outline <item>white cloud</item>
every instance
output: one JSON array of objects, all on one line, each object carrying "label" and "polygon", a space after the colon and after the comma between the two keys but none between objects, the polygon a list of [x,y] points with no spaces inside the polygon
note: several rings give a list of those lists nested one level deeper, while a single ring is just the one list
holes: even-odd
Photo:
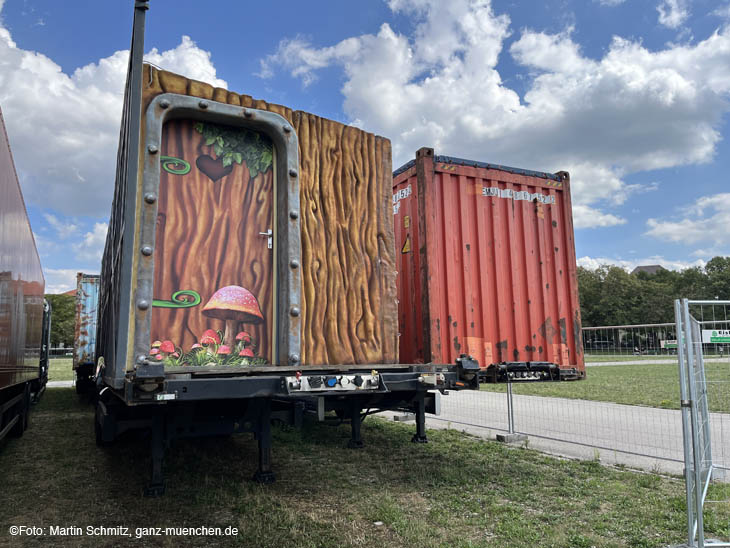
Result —
[{"label": "white cloud", "polygon": [[[110,56],[77,69],[71,74],[64,73],[59,65],[46,55],[18,47],[0,19],[0,100],[16,164],[26,201],[46,207],[50,204],[57,213],[78,216],[106,217],[110,209],[123,96],[129,51],[118,51]],[[162,52],[154,49],[146,56],[154,64],[218,86],[226,87],[226,82],[217,78],[209,53],[201,49],[187,36],[183,36],[179,45],[173,49]]]},{"label": "white cloud", "polygon": [[658,18],[658,22],[662,25],[672,29],[678,28],[689,16],[689,8],[687,0],[662,0],[657,6]]},{"label": "white cloud", "polygon": [[100,271],[101,259],[105,243],[107,231],[107,223],[95,223],[93,229],[85,234],[83,238],[80,242],[73,245],[77,260],[89,264],[93,263],[98,265]]},{"label": "white cloud", "polygon": [[60,294],[75,288],[76,286],[76,280],[77,270],[73,269],[60,269],[44,268],[44,275],[46,282],[45,293],[50,294]]},{"label": "white cloud", "polygon": [[617,258],[599,257],[593,257],[585,256],[577,259],[577,265],[586,269],[594,270],[602,266],[609,265],[619,266],[628,272],[633,271],[637,266],[658,264],[669,270],[682,270],[693,267],[704,267],[706,261],[699,259],[692,261],[673,260],[664,258],[663,256],[656,255],[637,259],[633,259],[629,260]]},{"label": "white cloud", "polygon": [[56,231],[57,235],[60,239],[65,239],[78,233],[79,229],[78,225],[73,222],[60,220],[57,216],[50,214],[45,214],[44,217],[48,224]]},{"label": "white cloud", "polygon": [[712,11],[710,14],[724,19],[730,19],[730,4],[726,4],[719,7]]},{"label": "white cloud", "polygon": [[358,126],[392,138],[394,166],[407,162],[421,146],[432,146],[439,153],[547,171],[570,170],[573,200],[576,207],[577,226],[611,226],[624,220],[602,208],[623,204],[632,193],[656,189],[656,185],[627,185],[622,178],[631,173],[711,161],[721,136],[718,129],[727,110],[730,87],[730,26],[695,44],[671,45],[660,51],[650,51],[639,42],[615,37],[601,59],[586,58],[571,36],[571,29],[553,35],[524,29],[508,51],[530,75],[523,98],[502,81],[496,65],[511,32],[509,16],[495,14],[488,0],[390,0],[390,9],[406,13],[416,24],[412,35],[400,34],[384,23],[378,32],[349,38],[333,45],[318,48],[300,37],[282,41],[275,53],[262,60],[262,73],[271,76],[281,68],[308,84],[322,67],[341,66],[346,78],[342,89],[345,112]]},{"label": "white cloud", "polygon": [[601,5],[606,6],[613,7],[621,4],[625,2],[625,0],[597,0]]},{"label": "white cloud", "polygon": [[573,212],[574,228],[581,228],[606,227],[619,225],[627,223],[625,219],[612,214],[604,213],[587,205],[573,204]]},{"label": "white cloud", "polygon": [[687,244],[700,243],[727,250],[727,232],[730,225],[730,210],[727,206],[730,202],[730,193],[720,193],[715,195],[705,196],[698,199],[682,213],[682,218],[678,220],[660,220],[652,218],[647,220],[648,231],[644,234],[663,240]]}]

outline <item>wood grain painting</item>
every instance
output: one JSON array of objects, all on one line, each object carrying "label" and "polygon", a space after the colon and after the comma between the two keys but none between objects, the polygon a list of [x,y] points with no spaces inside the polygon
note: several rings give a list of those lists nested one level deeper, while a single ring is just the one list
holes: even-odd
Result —
[{"label": "wood grain painting", "polygon": [[265,110],[279,114],[291,124],[297,134],[299,145],[302,263],[302,304],[301,352],[303,364],[365,364],[394,363],[398,357],[397,296],[392,205],[392,169],[390,141],[386,138],[318,116],[229,91],[145,65],[143,79],[143,112],[154,97],[162,93],[176,93],[243,107]]},{"label": "wood grain painting", "polygon": [[174,120],[166,124],[163,129],[159,201],[156,231],[154,291],[151,333],[151,354],[168,365],[200,365],[228,363],[266,363],[271,361],[273,284],[272,253],[266,237],[259,234],[273,228],[273,145],[266,135],[248,130],[186,120]]}]

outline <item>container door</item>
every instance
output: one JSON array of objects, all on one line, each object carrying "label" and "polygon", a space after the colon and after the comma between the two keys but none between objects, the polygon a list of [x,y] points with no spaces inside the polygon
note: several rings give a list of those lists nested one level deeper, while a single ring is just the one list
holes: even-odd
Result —
[{"label": "container door", "polygon": [[264,134],[245,129],[189,120],[172,120],[164,126],[162,136],[160,181],[156,239],[150,355],[170,366],[205,366],[250,365],[268,363],[272,360],[275,323],[273,319],[275,287],[274,271],[275,241],[274,150],[272,142]]}]

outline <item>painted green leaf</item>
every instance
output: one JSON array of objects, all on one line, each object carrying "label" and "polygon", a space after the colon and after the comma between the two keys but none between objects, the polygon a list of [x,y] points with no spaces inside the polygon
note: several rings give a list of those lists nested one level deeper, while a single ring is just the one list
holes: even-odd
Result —
[{"label": "painted green leaf", "polygon": [[222,163],[224,167],[230,166],[233,162],[232,155],[228,154],[224,154],[226,155],[223,155]]},{"label": "painted green leaf", "polygon": [[241,153],[239,152],[234,152],[233,154],[234,160],[235,158],[236,163],[241,164],[243,160],[243,157]]}]

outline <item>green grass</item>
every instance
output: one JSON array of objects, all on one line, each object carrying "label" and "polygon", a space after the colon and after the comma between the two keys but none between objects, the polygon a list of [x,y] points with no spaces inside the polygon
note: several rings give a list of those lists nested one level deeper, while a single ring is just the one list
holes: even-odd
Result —
[{"label": "green grass", "polygon": [[[587,378],[581,381],[554,383],[535,383],[513,384],[514,394],[570,398],[674,409],[679,409],[680,397],[678,375],[678,367],[676,363],[668,364],[643,363],[609,366],[587,367]],[[720,382],[708,382],[708,392],[711,411],[730,413],[730,363],[705,363],[707,380]],[[505,392],[505,385],[497,385],[483,384],[482,390]]]},{"label": "green grass", "polygon": [[[53,546],[197,546],[324,547],[355,546],[379,548],[394,546],[451,547],[651,547],[681,543],[685,533],[684,485],[680,479],[602,467],[599,463],[560,460],[529,450],[473,438],[455,431],[429,431],[430,444],[416,445],[409,443],[415,427],[369,418],[362,427],[367,448],[357,451],[343,448],[350,434],[346,426],[306,425],[302,431],[281,427],[274,429],[274,466],[279,480],[273,485],[261,486],[249,481],[256,467],[256,446],[251,435],[177,442],[167,454],[167,494],[159,500],[140,497],[148,465],[146,440],[136,435],[103,451],[94,445],[92,408],[80,403],[72,389],[49,389],[31,416],[31,427],[21,440],[12,440],[0,447],[1,488],[0,495],[0,545]],[[9,525],[94,525],[140,527],[191,526],[238,527],[238,537],[148,538],[141,541],[119,537],[27,538],[10,540],[6,533]],[[715,537],[730,538],[730,505],[719,505],[707,511],[707,532]]]},{"label": "green grass", "polygon": [[73,359],[69,358],[53,358],[49,360],[49,381],[59,381],[74,380],[74,372],[72,368]]}]

